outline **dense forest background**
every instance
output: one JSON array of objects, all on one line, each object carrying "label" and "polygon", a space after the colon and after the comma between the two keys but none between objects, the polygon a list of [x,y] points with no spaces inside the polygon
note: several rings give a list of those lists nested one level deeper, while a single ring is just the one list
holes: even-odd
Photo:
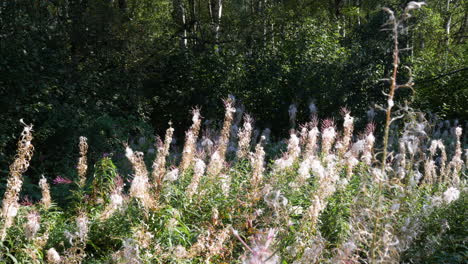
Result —
[{"label": "dense forest background", "polygon": [[[189,109],[200,105],[204,119],[222,120],[222,99],[231,93],[237,97],[257,121],[256,127],[271,127],[274,133],[284,133],[288,128],[288,106],[292,103],[298,104],[298,120],[307,121],[309,103],[314,100],[320,117],[338,116],[340,107],[346,106],[356,117],[363,117],[373,104],[383,101],[382,90],[389,85],[381,79],[388,78],[391,70],[391,34],[382,30],[387,18],[381,7],[388,7],[400,13],[408,1],[396,0],[93,0],[9,0],[0,2],[0,170],[5,175],[14,155],[16,138],[21,130],[19,120],[34,124],[36,150],[29,173],[36,177],[43,173],[49,176],[72,173],[76,162],[78,136],[89,137],[90,153],[96,158],[104,153],[123,148],[121,144],[145,134],[148,138],[164,132],[170,119],[180,140],[191,121]],[[412,67],[415,92],[399,91],[399,101],[410,100],[415,108],[449,119],[468,119],[467,61],[468,57],[468,0],[428,0],[426,6],[413,14],[400,38],[402,64]]]}]

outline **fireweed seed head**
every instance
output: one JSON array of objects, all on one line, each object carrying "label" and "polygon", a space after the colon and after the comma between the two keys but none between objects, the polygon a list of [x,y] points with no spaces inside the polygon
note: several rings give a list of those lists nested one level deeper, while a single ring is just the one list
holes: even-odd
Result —
[{"label": "fireweed seed head", "polygon": [[89,223],[87,215],[85,213],[81,213],[79,217],[76,218],[76,223],[78,230],[77,232],[78,236],[83,243],[86,240],[88,232],[88,223]]},{"label": "fireweed seed head", "polygon": [[116,207],[120,207],[123,203],[123,196],[119,193],[112,193],[110,196],[110,198],[111,204],[115,206]]},{"label": "fireweed seed head", "polygon": [[34,211],[31,212],[27,214],[27,222],[24,227],[24,229],[25,235],[27,239],[33,239],[36,235],[40,228],[40,216],[38,212]]},{"label": "fireweed seed head", "polygon": [[443,200],[448,204],[459,199],[460,193],[461,192],[457,189],[453,187],[449,187],[443,194]]},{"label": "fireweed seed head", "polygon": [[47,182],[47,181],[43,174],[42,177],[39,182],[39,185],[41,189],[42,198],[41,199],[41,203],[46,207],[44,208],[49,208],[51,204],[50,186],[49,185]]},{"label": "fireweed seed head", "polygon": [[47,261],[48,263],[57,264],[61,262],[61,258],[57,251],[56,252],[55,248],[51,248],[47,250],[47,256],[46,254]]},{"label": "fireweed seed head", "polygon": [[276,191],[272,191],[268,193],[264,196],[264,200],[271,208],[276,209],[286,206],[288,202],[288,199],[280,193],[282,192],[278,190]]},{"label": "fireweed seed head", "polygon": [[171,170],[165,175],[165,180],[172,182],[176,181],[178,179],[179,173],[179,169],[177,168],[175,168]]},{"label": "fireweed seed head", "polygon": [[437,150],[438,144],[438,140],[432,140],[431,143],[429,150],[432,156],[434,156]]},{"label": "fireweed seed head", "polygon": [[206,165],[205,165],[204,161],[200,159],[196,159],[194,169],[194,173],[197,174],[203,174],[205,170]]}]

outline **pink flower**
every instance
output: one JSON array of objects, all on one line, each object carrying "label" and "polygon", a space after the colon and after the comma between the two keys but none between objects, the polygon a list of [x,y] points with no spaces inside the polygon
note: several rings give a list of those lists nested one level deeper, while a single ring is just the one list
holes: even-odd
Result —
[{"label": "pink flower", "polygon": [[25,206],[32,206],[34,204],[32,200],[31,200],[29,196],[25,195],[27,196],[24,196],[22,200],[20,201],[20,205]]},{"label": "pink flower", "polygon": [[73,183],[73,181],[69,179],[61,177],[62,176],[58,176],[53,180],[53,184],[68,184]]}]

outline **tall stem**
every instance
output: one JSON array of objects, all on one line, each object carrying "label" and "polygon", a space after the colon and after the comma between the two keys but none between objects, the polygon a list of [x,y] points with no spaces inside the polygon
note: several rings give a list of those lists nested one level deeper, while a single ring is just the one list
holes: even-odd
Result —
[{"label": "tall stem", "polygon": [[[394,18],[392,25],[392,34],[394,42],[393,43],[394,46],[393,51],[393,71],[391,81],[390,90],[387,96],[387,100],[386,119],[383,142],[384,141],[382,162],[381,169],[382,174],[384,174],[386,166],[388,151],[388,142],[390,126],[392,121],[391,115],[394,104],[393,98],[397,87],[397,75],[399,63],[398,33],[398,29],[399,21]],[[371,244],[370,249],[371,256],[370,263],[376,263],[376,246],[381,216],[380,211],[377,211],[377,214],[375,218],[373,231],[373,235]],[[382,197],[383,179],[378,179],[377,200],[377,210],[379,209],[382,203]]]},{"label": "tall stem", "polygon": [[388,96],[387,102],[386,117],[386,121],[383,142],[384,140],[384,145],[382,161],[382,170],[384,170],[386,166],[386,163],[388,151],[388,143],[389,133],[391,122],[391,112],[394,105],[394,101],[393,100],[395,92],[397,85],[397,75],[399,63],[399,59],[398,36],[398,21],[395,20],[393,24],[393,37],[394,41],[393,58],[393,74],[392,74],[390,90]]}]

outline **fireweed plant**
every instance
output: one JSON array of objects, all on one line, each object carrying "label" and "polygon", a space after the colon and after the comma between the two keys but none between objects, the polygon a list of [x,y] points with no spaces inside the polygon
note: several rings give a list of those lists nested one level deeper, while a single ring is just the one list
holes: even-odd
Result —
[{"label": "fireweed plant", "polygon": [[[398,34],[410,11],[421,6],[422,2],[410,2],[399,19],[390,9],[388,23],[394,40],[393,67],[390,90],[386,94],[385,120],[382,139],[373,133],[379,125],[371,121],[362,132],[355,129],[352,113],[343,108],[342,119],[317,120],[317,106],[312,102],[309,108],[311,121],[301,125],[296,122],[297,105],[292,104],[288,111],[292,129],[284,141],[272,141],[269,129],[259,130],[242,105],[231,96],[224,101],[225,115],[219,131],[203,126],[200,108],[192,111],[192,125],[186,133],[181,152],[176,153],[172,145],[174,129],[170,124],[163,139],[157,139],[154,160],[148,161],[137,146],[127,145],[116,151],[124,153],[132,170],[131,175],[123,175],[110,156],[105,156],[93,165],[88,164],[87,153],[94,146],[84,136],[78,139],[76,177],[72,179],[58,177],[50,182],[43,176],[37,183],[42,196],[38,202],[26,202],[21,196],[22,185],[34,150],[32,125],[25,125],[19,140],[17,154],[10,168],[0,216],[0,263],[244,263],[248,264],[305,263],[463,263],[466,259],[467,152],[466,135],[458,121],[441,120],[418,113],[407,106],[395,107],[394,96],[398,88],[411,87],[411,80],[402,86],[396,82],[399,68]],[[61,208],[56,205],[52,185],[66,185],[72,190],[70,207]],[[93,176],[88,170],[94,165]]]}]

